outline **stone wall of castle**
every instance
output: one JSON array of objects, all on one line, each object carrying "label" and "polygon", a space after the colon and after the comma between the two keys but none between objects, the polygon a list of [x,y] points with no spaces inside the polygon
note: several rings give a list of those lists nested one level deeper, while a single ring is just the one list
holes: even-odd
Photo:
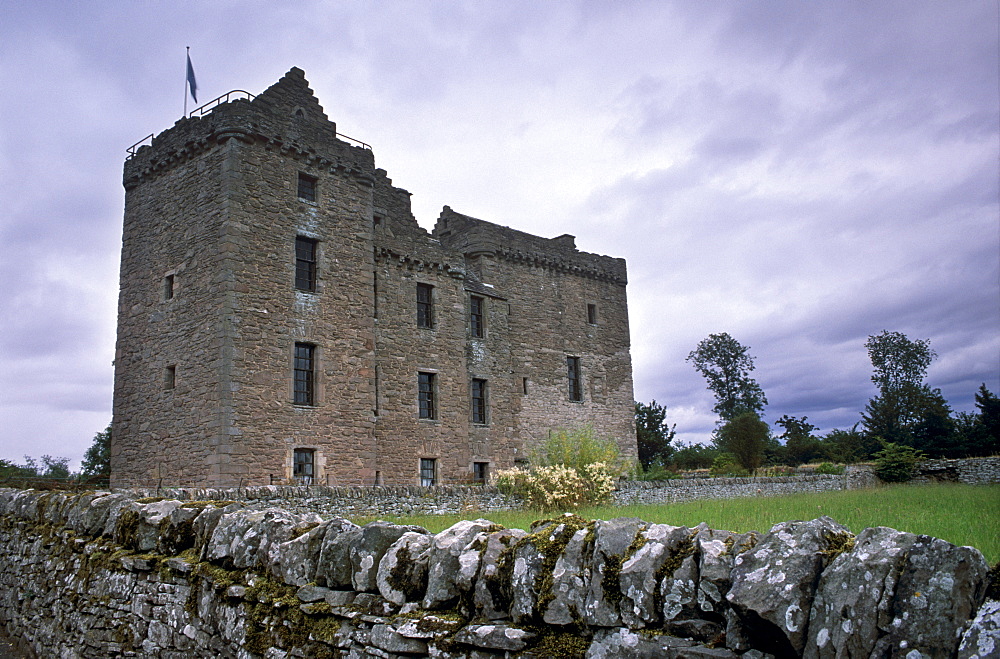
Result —
[{"label": "stone wall of castle", "polygon": [[882,527],[865,529],[856,536],[829,517],[778,524],[764,534],[650,524],[634,518],[592,522],[570,515],[538,522],[527,531],[502,528],[484,519],[464,521],[434,535],[419,527],[376,522],[360,527],[342,518],[292,513],[282,509],[251,510],[236,502],[137,499],[122,493],[69,494],[0,489],[0,623],[44,657],[143,657],[432,656],[444,658],[533,656],[758,658],[769,656],[991,656],[1000,641],[1000,603],[989,600],[988,566],[978,550]]},{"label": "stone wall of castle", "polygon": [[[296,452],[308,456],[313,484],[419,484],[425,460],[435,483],[458,483],[517,463],[554,428],[593,424],[600,434],[617,439],[625,457],[636,456],[624,260],[577,251],[570,235],[548,240],[444,210],[433,235],[418,226],[410,211],[409,195],[375,167],[372,151],[341,140],[298,69],[254,99],[222,103],[203,116],[183,119],[134,153],[125,164],[126,209],[123,242],[112,451],[112,484],[265,485],[294,479]],[[315,290],[296,286],[296,239],[315,241]],[[311,350],[309,401],[295,398],[296,346]],[[428,328],[417,324],[417,285],[431,286],[434,319]],[[420,373],[433,377],[434,413],[423,419],[418,405]],[[567,358],[579,359],[580,400],[570,401]],[[472,387],[484,383],[488,408],[483,419],[472,414]],[[472,299],[482,301],[484,331],[477,337],[469,330]],[[299,180],[309,180],[313,192],[302,195]]]}]

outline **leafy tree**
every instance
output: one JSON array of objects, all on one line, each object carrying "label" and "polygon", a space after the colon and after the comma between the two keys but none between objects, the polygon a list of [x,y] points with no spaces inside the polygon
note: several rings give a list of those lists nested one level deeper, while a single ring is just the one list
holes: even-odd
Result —
[{"label": "leafy tree", "polygon": [[110,476],[110,447],[112,427],[110,422],[106,429],[95,434],[92,445],[87,450],[84,456],[82,464],[82,474],[85,476]]},{"label": "leafy tree", "polygon": [[826,434],[821,440],[824,452],[829,459],[842,463],[851,464],[865,460],[871,457],[879,448],[878,442],[857,429],[857,423],[849,430],[835,429]]},{"label": "leafy tree", "polygon": [[767,424],[761,420],[757,414],[751,411],[745,411],[726,423],[719,431],[720,448],[734,455],[738,461],[748,472],[753,473],[761,466],[770,433]]},{"label": "leafy tree", "polygon": [[929,365],[937,355],[930,347],[929,340],[910,340],[905,334],[883,330],[881,334],[869,336],[865,344],[874,370],[871,380],[879,389],[882,395],[911,386],[918,387],[923,383]]},{"label": "leafy tree", "polygon": [[671,443],[675,437],[675,423],[672,427],[666,423],[666,407],[657,404],[654,400],[648,405],[635,401],[635,417],[638,448],[638,458],[643,467],[647,469],[654,460],[666,464],[674,450]]},{"label": "leafy tree", "polygon": [[703,469],[711,467],[715,458],[719,455],[720,451],[716,448],[699,444],[695,444],[682,447],[676,450],[673,456],[673,464],[679,469],[686,470]]},{"label": "leafy tree", "polygon": [[913,446],[918,442],[914,434],[918,425],[924,422],[921,439],[924,448],[929,448],[927,442],[939,441],[949,434],[945,419],[951,414],[939,391],[930,389],[924,382],[928,367],[936,356],[928,340],[910,340],[904,333],[884,331],[880,334],[869,336],[866,345],[873,368],[872,382],[878,387],[880,393],[869,401],[862,416],[862,422],[868,435],[892,443]]},{"label": "leafy tree", "polygon": [[717,403],[713,409],[720,417],[723,422],[728,422],[744,412],[752,412],[762,414],[767,402],[764,392],[750,374],[754,369],[753,357],[747,354],[749,348],[742,345],[727,333],[710,335],[699,343],[696,349],[689,354],[685,361],[692,362],[695,368],[707,381],[708,387],[716,396]]},{"label": "leafy tree", "polygon": [[775,423],[785,429],[780,438],[784,440],[785,446],[784,456],[786,464],[795,466],[825,457],[823,447],[818,439],[811,434],[817,427],[808,422],[806,416],[799,419],[792,416],[784,415]]}]

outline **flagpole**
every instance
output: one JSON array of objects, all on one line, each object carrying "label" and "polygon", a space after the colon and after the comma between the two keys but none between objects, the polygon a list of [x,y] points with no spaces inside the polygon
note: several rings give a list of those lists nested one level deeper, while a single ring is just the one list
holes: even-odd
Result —
[{"label": "flagpole", "polygon": [[188,78],[189,78],[187,64],[190,60],[189,55],[190,48],[189,45],[186,49],[187,57],[185,65],[185,74],[184,97],[184,110],[182,118],[187,118],[187,105],[188,83],[189,85]]}]

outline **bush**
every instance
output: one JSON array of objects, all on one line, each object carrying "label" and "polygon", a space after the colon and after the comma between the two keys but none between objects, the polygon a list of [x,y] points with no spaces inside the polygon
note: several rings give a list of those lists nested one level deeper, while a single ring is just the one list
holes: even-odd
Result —
[{"label": "bush", "polygon": [[883,449],[874,455],[875,459],[874,473],[883,481],[893,483],[899,483],[909,481],[912,477],[918,463],[926,457],[921,452],[911,447],[889,442],[883,442]]},{"label": "bush", "polygon": [[589,464],[602,463],[612,469],[617,468],[619,474],[623,471],[621,463],[620,453],[617,443],[613,440],[598,437],[591,424],[575,429],[560,428],[551,431],[539,450],[533,452],[531,456],[531,464],[536,467],[561,465],[579,470]]},{"label": "bush", "polygon": [[749,474],[738,462],[736,456],[731,453],[725,452],[718,455],[713,461],[710,472],[712,476],[745,476]]},{"label": "bush", "polygon": [[844,473],[845,466],[841,465],[835,465],[829,462],[824,462],[815,468],[814,474],[823,475],[840,475]]},{"label": "bush", "polygon": [[635,472],[633,476],[635,480],[646,481],[655,481],[673,479],[681,477],[675,468],[666,466],[661,460],[654,460],[645,470],[640,463],[637,463]]},{"label": "bush", "polygon": [[559,511],[575,509],[585,505],[596,505],[610,500],[615,486],[615,475],[604,463],[593,463],[579,469],[558,465],[534,467],[530,469],[520,469],[500,470],[495,473],[494,482],[503,493],[522,497],[528,508],[546,511]]},{"label": "bush", "polygon": [[615,481],[623,471],[618,445],[612,440],[598,437],[590,425],[577,429],[558,429],[551,432],[539,451],[533,452],[530,469],[515,468],[496,472],[493,481],[502,492],[522,497],[529,508],[546,511],[574,509],[586,505],[596,505],[610,500],[615,487]]}]

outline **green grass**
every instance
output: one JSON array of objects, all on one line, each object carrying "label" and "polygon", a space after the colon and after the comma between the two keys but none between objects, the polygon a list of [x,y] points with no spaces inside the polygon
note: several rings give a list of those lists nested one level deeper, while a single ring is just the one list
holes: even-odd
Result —
[{"label": "green grass", "polygon": [[[742,532],[753,530],[767,532],[775,523],[792,520],[806,520],[828,515],[855,533],[872,526],[887,526],[898,530],[937,537],[957,545],[970,545],[979,549],[991,565],[1000,561],[1000,485],[978,485],[939,484],[935,485],[893,485],[874,489],[800,494],[766,498],[760,497],[635,506],[587,508],[576,512],[587,519],[611,519],[617,517],[637,517],[652,523],[664,523],[679,526],[695,526],[703,521],[713,528]],[[534,511],[508,511],[485,513],[473,511],[466,514],[386,518],[394,522],[420,525],[436,533],[461,520],[483,517],[506,527],[527,529],[533,521],[556,515]],[[356,520],[362,524],[372,518]]]}]

